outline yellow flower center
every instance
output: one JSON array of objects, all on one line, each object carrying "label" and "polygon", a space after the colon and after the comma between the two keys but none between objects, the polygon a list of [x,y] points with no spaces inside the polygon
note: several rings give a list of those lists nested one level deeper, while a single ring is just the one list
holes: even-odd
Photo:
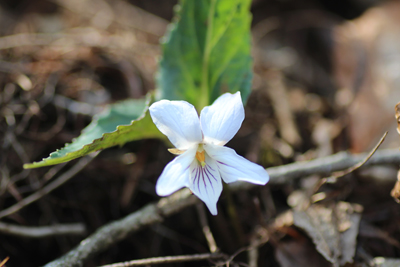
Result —
[{"label": "yellow flower center", "polygon": [[204,151],[203,146],[204,145],[200,144],[196,153],[196,156],[195,156],[197,160],[198,160],[202,167],[204,167],[206,165],[205,160],[205,149]]}]

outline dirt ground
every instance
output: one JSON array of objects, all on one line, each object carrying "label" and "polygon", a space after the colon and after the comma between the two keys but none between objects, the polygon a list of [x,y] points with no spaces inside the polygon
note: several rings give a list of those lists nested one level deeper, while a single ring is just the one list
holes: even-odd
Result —
[{"label": "dirt ground", "polygon": [[[171,0],[1,0],[0,6],[0,260],[10,257],[5,266],[41,266],[62,256],[99,228],[160,199],[155,192],[155,184],[164,167],[173,157],[161,140],[140,140],[103,151],[89,163],[77,160],[61,165],[24,171],[22,164],[40,160],[72,140],[106,104],[129,98],[141,98],[156,87],[154,79],[161,51],[159,42],[173,16],[175,1]],[[398,149],[400,145],[394,107],[400,100],[400,1],[314,0],[283,1],[277,0],[254,0],[252,5],[253,21],[252,25],[254,68],[253,90],[246,107],[246,118],[240,131],[228,145],[245,157],[268,168],[325,157],[343,151],[354,153],[371,152],[385,132],[389,132],[379,149]],[[381,164],[359,169],[327,183],[320,174],[308,174],[282,183],[272,182],[266,186],[235,192],[224,191],[218,204],[219,216],[212,216],[199,205],[190,206],[167,218],[161,223],[151,224],[85,261],[84,266],[96,266],[132,260],[164,256],[201,254],[210,252],[210,240],[203,234],[205,218],[221,257],[217,259],[166,264],[162,266],[283,266],[400,266],[400,205],[389,195],[397,179],[399,163],[391,160],[391,164]],[[27,199],[52,182],[66,176],[71,176],[67,182],[50,193],[42,194],[30,204]],[[66,233],[31,235],[33,231],[54,225],[66,225]],[[24,226],[25,232],[18,228],[13,232],[9,225]]]}]

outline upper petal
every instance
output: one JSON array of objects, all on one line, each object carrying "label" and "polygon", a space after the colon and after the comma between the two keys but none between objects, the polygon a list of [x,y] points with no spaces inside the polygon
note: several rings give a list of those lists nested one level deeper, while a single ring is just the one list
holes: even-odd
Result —
[{"label": "upper petal", "polygon": [[211,143],[221,145],[225,145],[228,141],[232,139],[239,129],[244,119],[244,109],[241,97],[240,92],[234,94],[226,93],[222,95],[210,106],[205,107],[201,112],[200,117],[201,125],[204,136],[205,143]]},{"label": "upper petal", "polygon": [[269,176],[267,172],[263,167],[248,160],[239,155],[232,149],[227,147],[219,146],[211,144],[207,144],[203,146],[208,155],[213,158],[216,162],[218,168],[222,178],[226,183],[230,183],[239,180],[261,185],[265,185],[269,180]]},{"label": "upper petal", "polygon": [[214,160],[207,155],[205,155],[205,166],[203,167],[199,164],[197,160],[193,161],[190,167],[190,182],[189,186],[190,190],[206,204],[212,215],[217,215],[217,202],[221,194],[222,190],[222,183],[220,175],[218,169]]},{"label": "upper petal", "polygon": [[189,168],[191,164],[194,160],[196,151],[196,148],[191,148],[184,153],[178,156],[165,167],[162,173],[157,182],[156,187],[156,193],[160,196],[166,196],[171,194],[183,187],[187,187],[189,183]]},{"label": "upper petal", "polygon": [[197,143],[202,142],[202,134],[198,115],[193,105],[190,104],[184,101],[176,101],[162,100],[152,104],[149,109],[153,121],[159,130],[165,135],[166,135],[173,145],[179,149],[187,149]]}]

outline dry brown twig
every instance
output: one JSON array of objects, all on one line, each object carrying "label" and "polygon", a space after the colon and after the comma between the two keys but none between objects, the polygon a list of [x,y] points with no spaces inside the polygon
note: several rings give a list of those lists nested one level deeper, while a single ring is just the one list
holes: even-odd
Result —
[{"label": "dry brown twig", "polygon": [[9,257],[7,257],[1,262],[0,263],[0,267],[3,267],[5,264],[9,259]]},{"label": "dry brown twig", "polygon": [[[268,235],[266,236],[259,237],[257,238],[253,238],[250,245],[245,247],[243,247],[238,250],[227,259],[225,261],[214,264],[218,267],[219,266],[225,266],[229,267],[231,263],[233,263],[234,258],[238,256],[241,253],[247,251],[253,254],[253,260],[257,260],[258,254],[258,253],[257,249],[264,244],[269,241],[269,237]],[[247,264],[240,263],[239,265],[243,265],[248,266]],[[254,266],[254,264],[252,265],[250,264],[249,263],[249,267]],[[257,253],[253,252],[257,251]]]},{"label": "dry brown twig", "polygon": [[218,259],[224,257],[224,255],[220,253],[205,253],[205,254],[183,255],[177,256],[173,256],[157,257],[138,260],[134,260],[130,261],[99,266],[102,267],[123,267],[138,266],[156,264],[160,264],[173,263],[193,261],[208,260]]},{"label": "dry brown twig", "polygon": [[196,205],[196,206],[200,221],[202,228],[203,233],[207,241],[208,246],[211,253],[214,253],[218,251],[218,246],[217,248],[216,242],[213,235],[211,231],[208,223],[204,206],[200,203]]},{"label": "dry brown twig", "polygon": [[[165,218],[185,208],[200,202],[197,198],[191,194],[189,190],[184,189],[168,197],[160,199],[158,203],[149,204],[137,211],[120,220],[112,222],[100,228],[94,233],[85,239],[76,247],[62,257],[51,262],[46,265],[47,267],[64,266],[62,267],[75,266],[82,266],[84,261],[120,241],[124,239],[129,235],[149,225],[162,222]],[[270,184],[283,184],[298,178],[312,174],[328,175],[330,173],[352,167],[359,162],[366,158],[369,154],[352,155],[346,152],[342,152],[334,155],[306,162],[300,162],[267,169],[271,177]],[[400,152],[396,149],[376,152],[372,158],[362,166],[366,166],[380,164],[400,164]],[[229,185],[232,191],[247,190],[256,187],[252,184],[239,182]]]},{"label": "dry brown twig", "polygon": [[333,175],[327,178],[327,182],[336,182],[336,179],[348,174],[358,169],[366,163],[374,154],[383,142],[385,139],[388,133],[386,131],[380,140],[377,144],[371,151],[365,159],[357,164],[347,169],[342,171],[334,172]]},{"label": "dry brown twig", "polygon": [[249,267],[257,267],[258,265],[259,252],[258,249],[264,244],[275,238],[270,236],[270,232],[271,226],[267,225],[266,222],[263,222],[264,226],[257,226],[253,232],[252,236],[250,238],[250,244],[248,247],[247,251],[248,263]]},{"label": "dry brown twig", "polygon": [[6,223],[0,222],[0,233],[7,234],[17,236],[32,238],[41,238],[58,235],[81,235],[85,234],[86,230],[85,226],[81,223],[65,224],[58,224],[49,226],[31,227],[15,225]]},{"label": "dry brown twig", "polygon": [[249,247],[245,247],[240,249],[233,254],[226,260],[222,262],[216,264],[216,267],[225,266],[229,267],[230,265],[233,261],[235,257],[236,257],[241,253],[245,251],[247,251],[251,249],[250,245]]},{"label": "dry brown twig", "polygon": [[383,142],[387,136],[388,132],[385,132],[385,133],[374,148],[371,151],[363,160],[352,166],[344,170],[333,172],[331,176],[321,179],[314,189],[314,193],[318,191],[323,184],[328,183],[336,183],[337,179],[346,175],[358,169],[364,165],[374,154]]},{"label": "dry brown twig", "polygon": [[[171,263],[184,262],[204,260],[212,260],[219,259],[228,257],[224,254],[220,253],[209,253],[189,255],[172,256],[158,257],[143,259],[117,263],[106,265],[98,266],[101,267],[123,267],[138,266],[154,264],[162,264]],[[226,260],[222,262],[216,263],[216,266],[221,266],[225,265],[229,266],[231,262],[233,262],[234,258],[244,251],[248,251],[257,248],[268,241],[268,237],[267,239],[257,240],[255,239],[250,246],[242,248],[233,254]]]}]

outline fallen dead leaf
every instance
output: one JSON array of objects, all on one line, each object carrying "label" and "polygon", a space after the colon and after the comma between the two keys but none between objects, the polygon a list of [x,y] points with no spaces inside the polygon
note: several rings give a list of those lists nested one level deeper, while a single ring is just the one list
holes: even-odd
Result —
[{"label": "fallen dead leaf", "polygon": [[347,263],[353,263],[353,259],[355,255],[356,250],[356,246],[357,236],[359,231],[359,227],[361,219],[361,213],[363,210],[362,206],[356,204],[352,204],[345,202],[339,202],[336,206],[335,210],[338,223],[337,226],[340,233],[340,245],[341,253],[340,264],[343,265]]},{"label": "fallen dead leaf", "polygon": [[331,207],[326,207],[319,204],[315,204],[303,211],[294,211],[293,217],[295,226],[303,229],[311,238],[315,244],[317,251],[335,266],[340,266],[346,263],[352,263],[355,254],[356,246],[356,240],[358,233],[361,217],[362,207],[357,204],[352,204],[345,202],[341,202]]},{"label": "fallen dead leaf", "polygon": [[294,225],[304,230],[312,239],[316,246],[317,251],[321,253],[325,258],[333,264],[333,266],[339,266],[340,248],[339,249],[340,243],[339,234],[337,228],[334,223],[335,219],[334,213],[332,208],[328,208],[321,205],[313,205],[304,211],[294,211],[293,217],[294,219]]}]

